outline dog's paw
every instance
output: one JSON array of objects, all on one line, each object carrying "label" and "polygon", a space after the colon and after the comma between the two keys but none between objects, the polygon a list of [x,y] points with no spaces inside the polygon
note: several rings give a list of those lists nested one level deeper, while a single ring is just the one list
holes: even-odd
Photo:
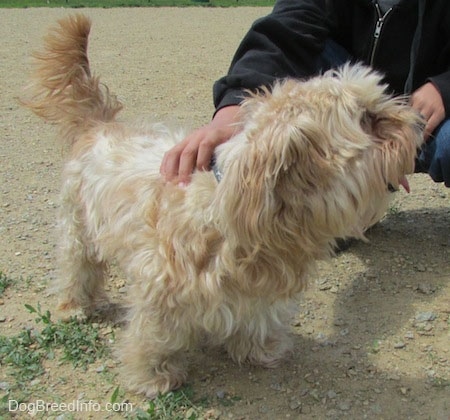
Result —
[{"label": "dog's paw", "polygon": [[101,305],[96,305],[94,309],[90,309],[89,311],[84,311],[85,315],[92,321],[99,322],[107,322],[116,325],[124,325],[125,323],[128,308],[124,305],[117,303],[107,302]]},{"label": "dog's paw", "polygon": [[167,377],[166,375],[162,376],[158,376],[140,384],[129,384],[129,389],[139,394],[143,394],[150,399],[154,399],[161,395],[179,388],[185,383],[186,379],[186,374],[184,373],[179,376]]},{"label": "dog's paw", "polygon": [[271,352],[263,351],[254,351],[249,355],[247,359],[250,364],[257,366],[261,366],[265,368],[273,369],[278,367],[287,358],[292,355],[292,350],[289,348],[281,348],[276,351]]},{"label": "dog's paw", "polygon": [[80,309],[80,305],[74,300],[72,299],[68,299],[70,300],[65,300],[60,302],[57,307],[57,310],[63,312],[76,310]]},{"label": "dog's paw", "polygon": [[242,335],[237,335],[228,340],[226,344],[226,349],[231,358],[238,363],[248,363],[252,365],[268,368],[275,368],[293,352],[293,342],[289,335],[283,331],[279,331],[270,337],[266,337],[262,340],[248,340],[246,336]]}]

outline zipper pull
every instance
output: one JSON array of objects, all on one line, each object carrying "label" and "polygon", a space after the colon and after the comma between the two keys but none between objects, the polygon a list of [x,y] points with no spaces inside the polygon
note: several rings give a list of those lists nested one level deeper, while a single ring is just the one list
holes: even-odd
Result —
[{"label": "zipper pull", "polygon": [[379,18],[376,24],[375,30],[374,33],[374,38],[378,39],[380,35],[382,27],[383,27],[384,19],[385,18]]},{"label": "zipper pull", "polygon": [[389,14],[393,9],[392,7],[385,12],[383,16],[379,7],[378,3],[375,3],[375,5],[378,17],[373,35],[374,41],[371,52],[369,61],[370,65],[373,65],[374,61],[375,54],[378,46],[378,43],[381,32],[386,19]]}]

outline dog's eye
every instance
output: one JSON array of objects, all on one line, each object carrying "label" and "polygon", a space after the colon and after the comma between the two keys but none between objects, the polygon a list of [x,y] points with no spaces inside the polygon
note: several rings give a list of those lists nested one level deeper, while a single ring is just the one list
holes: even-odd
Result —
[{"label": "dog's eye", "polygon": [[397,189],[390,183],[388,183],[387,187],[389,192],[393,193],[398,191],[398,189]]},{"label": "dog's eye", "polygon": [[360,120],[360,122],[361,126],[365,132],[373,132],[376,126],[380,121],[380,120],[382,120],[372,113],[368,112],[365,112],[362,116]]}]

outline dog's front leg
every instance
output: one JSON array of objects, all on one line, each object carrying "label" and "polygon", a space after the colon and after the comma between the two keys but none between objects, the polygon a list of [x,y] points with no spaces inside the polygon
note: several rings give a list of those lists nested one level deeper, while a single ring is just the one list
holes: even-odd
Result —
[{"label": "dog's front leg", "polygon": [[282,360],[292,351],[292,341],[285,326],[289,323],[282,321],[285,319],[284,314],[268,305],[255,305],[255,310],[248,315],[248,319],[244,317],[240,319],[239,326],[235,333],[226,339],[225,344],[226,349],[232,359],[239,363],[247,362],[251,364],[271,368],[277,367]]},{"label": "dog's front leg", "polygon": [[161,394],[180,387],[185,381],[187,375],[185,365],[185,352],[190,346],[192,335],[188,330],[183,330],[182,321],[174,319],[170,313],[157,313],[148,302],[145,307],[139,308],[133,307],[130,322],[122,340],[122,344],[119,350],[119,355],[123,364],[122,369],[124,380],[127,384],[129,389],[145,395],[150,398],[154,398]]}]

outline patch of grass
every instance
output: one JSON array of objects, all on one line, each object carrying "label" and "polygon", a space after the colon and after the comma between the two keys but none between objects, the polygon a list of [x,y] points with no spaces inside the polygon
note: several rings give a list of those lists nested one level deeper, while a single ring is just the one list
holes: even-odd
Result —
[{"label": "patch of grass", "polygon": [[400,203],[396,202],[392,202],[389,207],[388,211],[388,215],[389,214],[393,216],[397,215],[401,212],[401,208]]},{"label": "patch of grass", "polygon": [[370,350],[371,353],[376,354],[380,352],[381,348],[381,341],[377,339],[375,339],[372,343]]},{"label": "patch of grass", "polygon": [[437,376],[438,377],[434,377],[431,381],[431,385],[434,387],[439,388],[450,388],[450,379],[445,378]]},{"label": "patch of grass", "polygon": [[140,420],[195,420],[201,417],[202,407],[199,406],[193,403],[193,390],[189,387],[184,387],[182,389],[164,394],[159,396],[153,400],[149,401],[149,407],[146,411],[138,410],[135,419]]},{"label": "patch of grass", "polygon": [[0,4],[0,8],[17,8],[40,7],[65,7],[72,8],[95,7],[107,8],[118,7],[186,7],[191,6],[214,7],[227,7],[248,6],[271,7],[275,4],[275,0],[2,0]]},{"label": "patch of grass", "polygon": [[103,340],[100,336],[99,330],[92,324],[88,322],[79,320],[76,316],[66,321],[60,320],[56,323],[51,320],[51,315],[48,310],[44,313],[41,312],[40,304],[36,309],[30,305],[24,305],[30,312],[37,314],[36,323],[42,322],[44,327],[40,334],[37,335],[37,341],[41,348],[46,349],[50,352],[55,348],[62,348],[62,355],[61,360],[65,362],[71,362],[73,366],[77,367],[81,366],[85,367],[105,355],[107,348]]},{"label": "patch of grass", "polygon": [[6,289],[11,286],[14,282],[14,281],[2,272],[0,270],[0,296],[2,296]]},{"label": "patch of grass", "polygon": [[73,317],[66,321],[60,321],[54,322],[49,311],[43,312],[39,304],[36,309],[30,305],[24,305],[30,312],[36,314],[36,324],[42,324],[43,329],[27,328],[21,331],[17,335],[10,337],[0,336],[0,364],[11,367],[10,374],[16,381],[17,386],[27,385],[31,381],[44,373],[43,361],[55,359],[57,353],[60,361],[70,363],[75,367],[85,368],[90,364],[107,354],[108,349],[97,328],[90,324]]},{"label": "patch of grass", "polygon": [[2,365],[8,365],[14,368],[11,373],[17,380],[21,384],[32,380],[43,373],[44,371],[43,367],[41,363],[42,355],[40,351],[34,351],[33,347],[35,347],[35,339],[33,336],[32,330],[26,329],[16,336],[10,337],[0,336],[0,361]]}]

